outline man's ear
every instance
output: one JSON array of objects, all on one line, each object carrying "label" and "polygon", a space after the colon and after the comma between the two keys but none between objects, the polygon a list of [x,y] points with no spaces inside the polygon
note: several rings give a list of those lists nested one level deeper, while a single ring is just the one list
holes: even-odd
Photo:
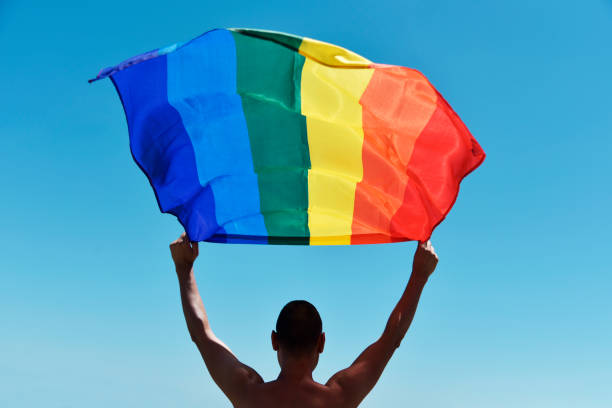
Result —
[{"label": "man's ear", "polygon": [[323,331],[319,337],[319,340],[317,348],[317,350],[319,354],[323,352],[325,343],[325,334]]},{"label": "man's ear", "polygon": [[273,350],[278,351],[279,349],[278,338],[277,333],[273,330],[272,329],[271,336],[271,341]]}]

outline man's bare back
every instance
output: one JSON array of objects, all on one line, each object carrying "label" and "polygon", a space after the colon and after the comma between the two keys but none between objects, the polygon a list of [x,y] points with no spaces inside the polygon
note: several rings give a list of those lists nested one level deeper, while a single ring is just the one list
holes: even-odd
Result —
[{"label": "man's bare back", "polygon": [[331,408],[357,407],[375,385],[391,357],[403,338],[413,319],[421,293],[429,277],[436,267],[438,259],[429,241],[419,243],[414,257],[412,274],[404,292],[389,318],[380,338],[365,349],[349,367],[336,373],[324,384],[316,383],[311,376],[325,345],[325,335],[322,331],[320,318],[314,306],[305,301],[293,301],[286,305],[280,313],[276,329],[271,332],[272,347],[277,353],[281,371],[277,379],[266,383],[254,369],[240,362],[227,346],[214,335],[195,281],[193,265],[198,255],[198,244],[190,242],[185,233],[170,245],[179,281],[183,309],[190,335],[200,352],[212,378],[236,408]]},{"label": "man's bare back", "polygon": [[246,396],[245,401],[240,407],[250,408],[271,407],[319,408],[330,407],[342,407],[339,393],[330,388],[309,379],[299,382],[285,382],[276,380],[253,387],[251,393]]}]

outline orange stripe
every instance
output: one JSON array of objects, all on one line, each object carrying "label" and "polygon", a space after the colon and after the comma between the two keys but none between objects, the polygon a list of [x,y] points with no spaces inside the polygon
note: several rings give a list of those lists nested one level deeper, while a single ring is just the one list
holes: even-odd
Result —
[{"label": "orange stripe", "polygon": [[356,185],[351,244],[392,242],[391,219],[402,205],[408,179],[408,165],[417,139],[429,121],[437,105],[437,93],[424,76],[417,71],[408,68],[374,64],[375,72],[360,100],[362,107],[362,118],[364,137],[362,152],[363,170],[363,179]]}]

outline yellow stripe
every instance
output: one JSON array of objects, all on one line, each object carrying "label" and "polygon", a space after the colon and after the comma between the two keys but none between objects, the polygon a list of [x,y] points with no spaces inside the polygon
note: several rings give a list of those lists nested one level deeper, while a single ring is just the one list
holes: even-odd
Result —
[{"label": "yellow stripe", "polygon": [[[308,175],[309,225],[311,245],[340,244],[350,244],[356,184],[363,178],[362,149],[364,136],[362,126],[362,109],[359,101],[375,70],[370,68],[350,69],[320,64],[306,55],[300,46],[300,53],[307,56],[302,72],[301,85],[301,110],[307,121],[307,131],[311,165]],[[329,48],[328,44],[307,42],[307,52],[320,56],[331,55],[340,47]]]},{"label": "yellow stripe", "polygon": [[373,63],[365,58],[349,50],[343,48],[336,45],[304,37],[300,46],[299,51],[300,53],[309,59],[315,60],[322,64],[334,67],[344,67],[367,68]]}]

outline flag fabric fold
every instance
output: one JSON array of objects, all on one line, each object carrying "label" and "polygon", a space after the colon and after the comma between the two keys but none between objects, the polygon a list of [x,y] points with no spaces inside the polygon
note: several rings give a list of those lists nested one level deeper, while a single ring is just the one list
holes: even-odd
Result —
[{"label": "flag fabric fold", "polygon": [[192,241],[277,244],[366,244],[428,239],[436,226],[446,217],[456,199],[462,179],[482,163],[486,155],[455,112],[422,74],[410,68],[377,64],[336,45],[282,33],[248,29],[214,29],[188,42],[147,52],[101,72],[93,81],[110,76],[119,94],[126,114],[132,155],[152,185],[161,211],[177,216]]}]

